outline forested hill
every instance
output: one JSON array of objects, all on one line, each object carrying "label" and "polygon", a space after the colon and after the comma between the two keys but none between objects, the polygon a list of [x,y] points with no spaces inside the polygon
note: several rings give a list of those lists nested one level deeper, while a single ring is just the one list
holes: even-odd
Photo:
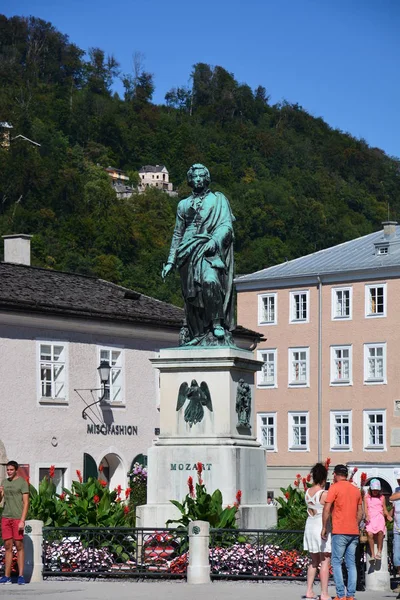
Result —
[{"label": "forested hill", "polygon": [[[101,49],[81,50],[50,24],[36,18],[0,17],[0,121],[13,123],[12,137],[21,134],[41,144],[40,148],[20,139],[12,142],[10,148],[0,148],[0,234],[33,233],[34,265],[95,275],[178,304],[180,299],[176,277],[161,285],[160,272],[168,252],[177,200],[154,190],[125,200],[117,200],[103,167],[111,165],[129,172],[134,180],[143,164],[165,164],[182,198],[188,191],[184,176],[192,162],[202,162],[210,168],[213,188],[224,192],[230,199],[236,219],[236,272],[246,273],[377,230],[388,216],[388,202],[392,219],[400,214],[400,185],[399,162],[361,141],[331,128],[322,119],[312,117],[302,107],[286,103],[271,105],[265,88],[260,85],[256,90],[236,81],[225,69],[200,63],[193,66],[191,91],[183,87],[169,91],[164,105],[153,105],[154,80],[137,59],[134,73],[122,74],[115,57],[106,57]],[[124,98],[112,91],[113,83],[118,77],[124,82]]]}]

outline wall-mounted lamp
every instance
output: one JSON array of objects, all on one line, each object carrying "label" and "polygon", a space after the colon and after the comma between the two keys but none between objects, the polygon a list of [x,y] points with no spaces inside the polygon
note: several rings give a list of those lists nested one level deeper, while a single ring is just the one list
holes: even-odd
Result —
[{"label": "wall-mounted lamp", "polygon": [[109,381],[110,374],[111,370],[111,367],[108,361],[102,360],[98,368],[97,368],[102,386],[102,394],[100,398],[96,401],[86,406],[82,412],[82,418],[86,420],[87,416],[86,411],[91,407],[98,403],[102,402],[106,394],[106,385]]}]

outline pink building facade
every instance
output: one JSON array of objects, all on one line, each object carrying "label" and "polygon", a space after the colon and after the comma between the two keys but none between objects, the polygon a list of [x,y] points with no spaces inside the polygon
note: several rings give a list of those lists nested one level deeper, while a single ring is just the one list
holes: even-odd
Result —
[{"label": "pink building facade", "polygon": [[382,231],[237,279],[238,303],[238,320],[243,326],[261,332],[266,339],[255,351],[264,364],[257,376],[255,405],[258,440],[267,449],[268,487],[276,495],[291,482],[297,473],[306,474],[314,463],[331,457],[332,463],[344,463],[359,469],[355,479],[364,471],[369,477],[380,477],[384,489],[389,492],[397,485],[393,470],[400,465],[400,227],[389,221]]}]

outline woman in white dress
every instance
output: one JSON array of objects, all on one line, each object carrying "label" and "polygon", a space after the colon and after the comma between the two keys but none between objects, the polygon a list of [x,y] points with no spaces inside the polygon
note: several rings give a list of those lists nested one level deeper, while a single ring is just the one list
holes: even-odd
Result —
[{"label": "woman in white dress", "polygon": [[326,540],[321,539],[322,521],[322,513],[327,494],[325,490],[325,486],[327,478],[327,468],[321,463],[317,463],[311,470],[311,474],[313,481],[313,485],[306,491],[305,498],[308,516],[304,533],[303,546],[310,554],[311,561],[308,568],[307,575],[307,585],[306,598],[316,598],[313,590],[313,586],[318,567],[320,573],[321,593],[320,600],[330,600],[331,597],[328,592],[328,586],[331,550],[331,533],[329,532]]}]

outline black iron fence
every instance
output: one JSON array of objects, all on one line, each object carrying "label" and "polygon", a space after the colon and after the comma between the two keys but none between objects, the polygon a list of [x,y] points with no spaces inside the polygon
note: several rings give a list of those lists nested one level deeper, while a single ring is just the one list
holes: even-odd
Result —
[{"label": "black iron fence", "polygon": [[43,532],[43,575],[114,577],[118,576],[141,577],[185,577],[188,545],[187,531],[174,529],[164,529],[160,530],[137,528],[133,529],[123,528],[66,528],[44,527]]}]

